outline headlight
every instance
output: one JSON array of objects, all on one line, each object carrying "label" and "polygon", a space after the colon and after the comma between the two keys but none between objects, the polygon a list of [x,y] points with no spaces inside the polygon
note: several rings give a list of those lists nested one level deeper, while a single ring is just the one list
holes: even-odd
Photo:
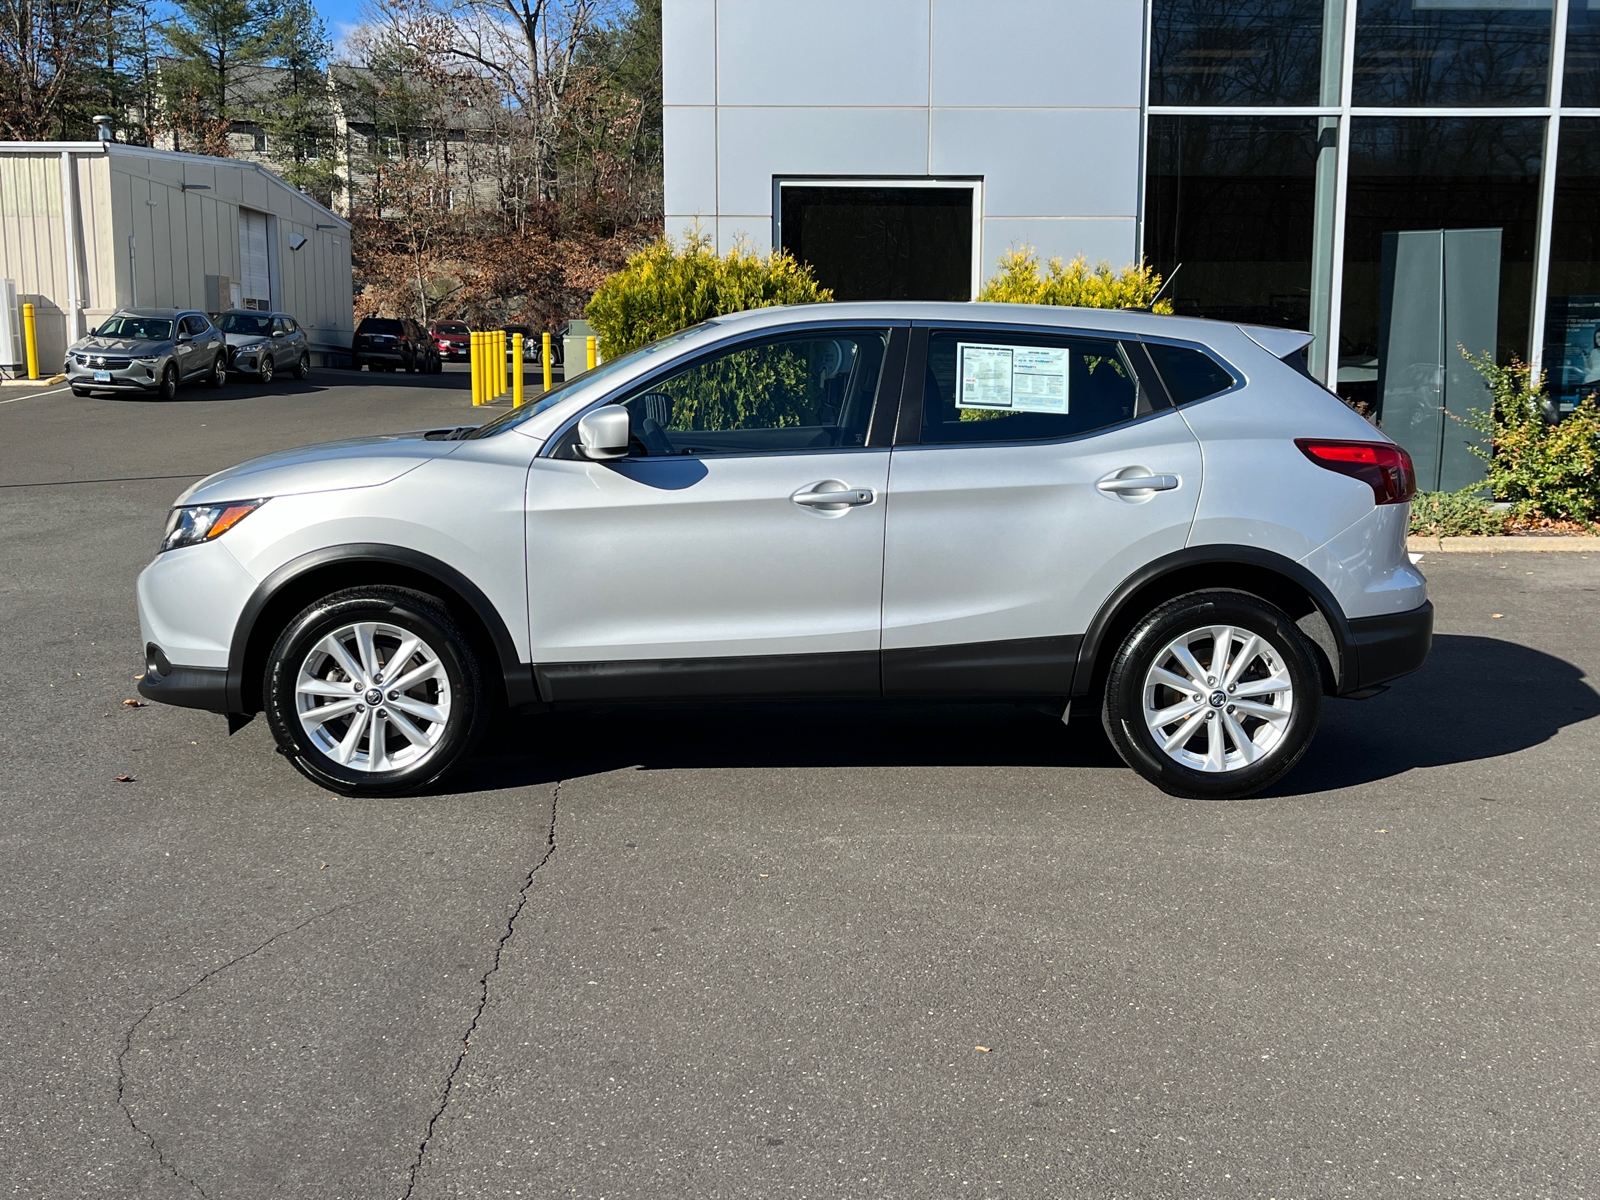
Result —
[{"label": "headlight", "polygon": [[160,548],[161,552],[214,540],[266,502],[266,498],[222,504],[189,506],[173,509]]}]

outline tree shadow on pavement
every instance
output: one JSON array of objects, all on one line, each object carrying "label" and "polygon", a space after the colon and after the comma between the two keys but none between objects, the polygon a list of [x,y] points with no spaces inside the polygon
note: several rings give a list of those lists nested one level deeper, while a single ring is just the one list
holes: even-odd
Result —
[{"label": "tree shadow on pavement", "polygon": [[[1078,699],[1069,728],[1047,712],[1019,705],[850,701],[608,706],[498,721],[474,759],[442,785],[441,792],[460,793],[545,783],[622,769],[853,767],[1122,767],[1101,729],[1097,701]],[[1600,697],[1572,663],[1514,643],[1481,637],[1438,635],[1425,668],[1369,702],[1325,700],[1320,731],[1304,761],[1265,796],[1305,795],[1363,784],[1418,768],[1499,757],[1543,743],[1569,725],[1600,715]]]}]

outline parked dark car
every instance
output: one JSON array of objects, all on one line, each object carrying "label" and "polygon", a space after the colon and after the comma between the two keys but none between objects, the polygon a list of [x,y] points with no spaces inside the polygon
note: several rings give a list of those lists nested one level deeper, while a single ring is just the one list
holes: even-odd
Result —
[{"label": "parked dark car", "polygon": [[508,361],[512,361],[514,356],[514,336],[520,334],[523,339],[522,355],[524,363],[531,362],[540,362],[541,338],[534,333],[529,326],[520,324],[509,324],[502,327],[506,337],[506,355]]},{"label": "parked dark car", "polygon": [[464,322],[456,321],[435,321],[430,325],[429,334],[441,357],[451,360],[465,360],[469,358],[471,333],[470,327]]},{"label": "parked dark car", "polygon": [[217,325],[227,340],[230,370],[257,375],[261,383],[269,383],[279,371],[292,371],[298,379],[309,377],[311,362],[307,335],[289,314],[244,310],[231,310],[220,315]]},{"label": "parked dark car", "polygon": [[363,319],[356,328],[353,343],[353,367],[358,370],[365,366],[374,371],[393,371],[398,368],[411,372],[418,371],[425,360],[425,351],[419,343],[425,340],[414,321],[395,318],[369,317]]}]

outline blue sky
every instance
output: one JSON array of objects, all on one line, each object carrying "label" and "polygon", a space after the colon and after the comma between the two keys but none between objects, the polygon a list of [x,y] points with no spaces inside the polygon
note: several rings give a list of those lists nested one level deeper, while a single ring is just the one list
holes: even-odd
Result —
[{"label": "blue sky", "polygon": [[330,36],[336,44],[342,41],[348,30],[359,24],[365,0],[315,0],[315,6],[326,24]]}]

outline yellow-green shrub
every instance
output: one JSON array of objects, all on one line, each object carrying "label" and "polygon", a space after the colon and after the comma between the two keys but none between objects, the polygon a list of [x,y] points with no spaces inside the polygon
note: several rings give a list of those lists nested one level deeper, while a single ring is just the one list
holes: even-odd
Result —
[{"label": "yellow-green shrub", "polygon": [[[1150,307],[1160,289],[1163,280],[1148,264],[1130,265],[1119,274],[1104,260],[1091,270],[1081,255],[1064,267],[1059,257],[1051,258],[1041,274],[1039,259],[1031,246],[1003,253],[997,274],[989,279],[977,297],[978,301],[1119,309]],[[1155,303],[1155,313],[1171,314],[1171,302],[1163,300]]]},{"label": "yellow-green shrub", "polygon": [[717,255],[709,237],[697,231],[686,236],[681,245],[666,236],[629,258],[624,268],[603,282],[587,306],[586,316],[597,332],[604,357],[611,358],[717,315],[760,307],[832,301],[832,293],[818,285],[809,267],[781,250],[763,257],[739,242],[725,257]]}]

